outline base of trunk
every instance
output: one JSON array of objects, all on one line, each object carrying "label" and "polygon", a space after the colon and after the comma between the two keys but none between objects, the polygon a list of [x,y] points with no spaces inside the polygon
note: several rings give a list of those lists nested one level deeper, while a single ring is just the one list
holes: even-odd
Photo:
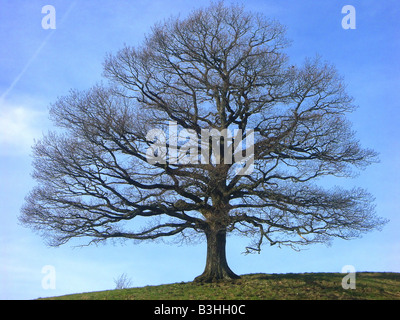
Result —
[{"label": "base of trunk", "polygon": [[223,280],[229,280],[240,279],[240,276],[235,274],[230,269],[220,273],[220,272],[205,271],[200,275],[194,279],[194,282],[208,283],[213,282],[217,282]]},{"label": "base of trunk", "polygon": [[199,276],[194,279],[194,282],[213,282],[223,280],[228,280],[239,279],[240,277],[233,272],[229,267],[227,262],[225,248],[226,250],[226,230],[221,229],[217,231],[207,230],[206,234],[207,242],[207,257],[206,266],[204,272]]}]

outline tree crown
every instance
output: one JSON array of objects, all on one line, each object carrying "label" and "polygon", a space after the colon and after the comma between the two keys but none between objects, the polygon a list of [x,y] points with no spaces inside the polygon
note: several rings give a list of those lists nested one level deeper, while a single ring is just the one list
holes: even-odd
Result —
[{"label": "tree crown", "polygon": [[[225,7],[222,2],[194,12],[185,19],[172,18],[154,26],[142,45],[136,48],[127,46],[115,54],[107,55],[104,64],[104,75],[111,82],[106,85],[97,85],[86,91],[72,91],[52,105],[51,116],[56,125],[65,129],[64,133],[49,133],[34,146],[34,177],[39,183],[28,196],[22,210],[21,221],[41,231],[56,246],[76,237],[89,237],[92,243],[114,238],[149,240],[179,235],[188,240],[196,233],[233,232],[254,239],[247,248],[247,252],[259,252],[263,243],[294,246],[327,241],[335,237],[349,239],[381,226],[385,221],[375,216],[370,194],[360,188],[326,190],[316,183],[318,178],[329,175],[351,177],[354,168],[361,169],[376,160],[376,152],[361,147],[345,116],[355,108],[343,82],[334,67],[318,58],[306,60],[301,66],[291,65],[284,49],[289,44],[282,25],[261,15],[247,12],[240,6]],[[249,129],[255,134],[251,146],[238,145],[230,156],[220,151],[218,163],[211,159],[223,146],[234,148],[237,136],[218,138],[213,148],[211,142],[205,157],[210,161],[204,163],[204,149],[184,163],[173,161],[172,153],[185,157],[190,150],[196,150],[213,139],[201,140],[201,131],[214,129],[218,132],[240,130],[244,141],[250,140]],[[155,127],[169,138],[155,153],[167,150],[163,161],[149,163],[147,155],[156,137],[149,138],[148,132]],[[251,148],[253,165],[251,174],[237,174],[244,164],[225,159],[247,152]],[[177,131],[185,134],[174,136],[171,132],[171,121]],[[187,145],[189,133],[196,144]],[[149,223],[141,223],[144,217]]]}]

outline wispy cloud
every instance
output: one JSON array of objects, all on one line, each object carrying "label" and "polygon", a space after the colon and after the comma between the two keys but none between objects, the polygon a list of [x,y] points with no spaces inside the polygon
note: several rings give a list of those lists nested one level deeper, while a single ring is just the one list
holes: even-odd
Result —
[{"label": "wispy cloud", "polygon": [[38,48],[26,64],[22,70],[17,76],[11,84],[6,90],[0,97],[0,102],[4,100],[7,96],[14,88],[23,76],[34,61],[40,53],[52,36],[53,35],[55,30],[52,30]]},{"label": "wispy cloud", "polygon": [[40,137],[46,124],[47,116],[45,112],[36,110],[19,104],[15,105],[8,104],[4,102],[0,102],[0,155],[17,155],[29,153],[34,140]]},{"label": "wispy cloud", "polygon": [[[21,71],[16,77],[7,89],[1,94],[0,99],[0,103],[5,100],[5,99],[14,88],[38,56],[49,41],[56,31],[56,29],[54,29],[49,31],[48,35],[46,37],[31,57],[25,65],[23,69]],[[62,18],[59,24],[61,27],[75,6],[77,2],[78,1],[73,1],[70,5],[68,9]]]}]

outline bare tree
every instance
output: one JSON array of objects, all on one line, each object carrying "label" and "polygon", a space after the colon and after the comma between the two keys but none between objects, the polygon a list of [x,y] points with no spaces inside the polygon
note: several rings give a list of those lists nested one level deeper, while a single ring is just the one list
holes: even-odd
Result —
[{"label": "bare tree", "polygon": [[115,289],[126,289],[131,287],[132,282],[130,278],[124,273],[123,273],[115,279],[114,280],[116,287],[115,285]]},{"label": "bare tree", "polygon": [[[245,252],[260,252],[262,244],[291,246],[296,249],[308,244],[327,242],[334,238],[351,239],[383,225],[385,221],[375,215],[371,195],[362,189],[345,190],[338,188],[327,190],[318,185],[318,178],[325,176],[352,177],[354,168],[361,169],[377,159],[375,151],[361,148],[345,116],[355,107],[334,67],[317,58],[309,59],[299,66],[290,64],[284,50],[289,44],[282,25],[261,15],[247,12],[241,7],[219,3],[193,12],[186,19],[172,18],[154,26],[141,47],[126,47],[105,59],[104,74],[111,84],[97,85],[85,92],[73,91],[52,105],[51,116],[57,126],[63,129],[62,133],[49,133],[34,145],[34,177],[39,183],[26,199],[20,219],[27,225],[38,230],[54,245],[62,245],[72,238],[84,237],[90,239],[90,243],[119,238],[141,241],[173,236],[182,241],[192,240],[199,234],[205,236],[207,243],[206,270],[195,280],[204,281],[238,277],[228,266],[225,249],[227,234],[233,232],[251,239]],[[183,163],[173,157],[182,147],[186,156],[185,139],[172,144],[173,135],[167,133],[172,122],[178,130],[189,132],[200,142],[203,130],[242,130],[244,141],[249,138],[247,129],[254,130],[254,166],[247,174],[237,174],[243,164],[231,160],[232,154],[220,153],[219,162],[211,159],[217,149],[228,145],[224,136],[207,156],[208,162],[200,161],[201,155]],[[147,134],[154,128],[166,133],[165,149],[153,150],[156,158],[166,161],[149,161],[148,152],[156,141]],[[247,150],[240,146],[233,152],[237,157]],[[167,156],[159,157],[166,150]],[[234,137],[230,145],[238,140]]]}]

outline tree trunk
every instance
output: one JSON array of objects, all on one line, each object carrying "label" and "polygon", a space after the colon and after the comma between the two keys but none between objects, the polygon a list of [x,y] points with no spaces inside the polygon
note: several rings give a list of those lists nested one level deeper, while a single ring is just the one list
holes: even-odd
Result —
[{"label": "tree trunk", "polygon": [[213,230],[210,228],[206,230],[207,248],[207,257],[205,269],[203,273],[199,276],[194,279],[195,282],[211,282],[224,279],[237,279],[241,277],[237,275],[229,268],[226,258],[226,230]]}]

